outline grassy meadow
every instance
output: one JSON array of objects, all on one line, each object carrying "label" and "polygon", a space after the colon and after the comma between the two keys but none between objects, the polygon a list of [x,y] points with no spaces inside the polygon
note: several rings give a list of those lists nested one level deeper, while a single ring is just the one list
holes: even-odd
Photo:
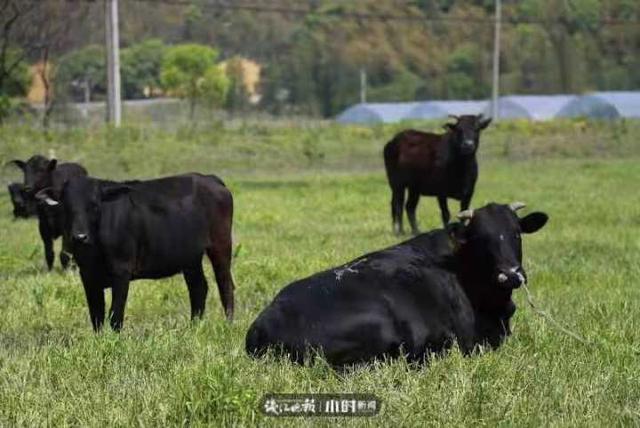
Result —
[{"label": "grassy meadow", "polygon": [[[132,283],[122,334],[91,332],[83,289],[77,271],[46,271],[36,220],[13,221],[6,190],[0,199],[0,426],[152,426],[175,425],[206,426],[470,426],[598,426],[640,425],[640,155],[640,122],[607,123],[564,121],[544,124],[509,122],[492,125],[483,137],[480,149],[481,172],[472,206],[518,200],[528,203],[527,212],[542,210],[551,216],[548,225],[537,234],[524,237],[525,264],[536,303],[561,323],[592,342],[586,346],[565,335],[528,308],[522,289],[515,293],[514,335],[498,350],[466,359],[456,350],[422,368],[411,368],[402,360],[380,362],[345,372],[334,372],[320,360],[305,368],[275,359],[251,360],[244,354],[244,336],[248,326],[279,289],[289,282],[400,241],[391,232],[388,189],[381,162],[381,148],[402,125],[371,127],[342,127],[326,123],[235,123],[160,129],[137,123],[118,130],[63,128],[46,133],[17,125],[0,127],[0,163],[38,153],[83,163],[93,175],[108,178],[144,178],[187,171],[215,172],[227,182],[235,197],[234,237],[235,241],[236,319],[232,324],[225,323],[210,265],[204,266],[210,287],[206,317],[197,324],[190,324],[187,290],[182,277]],[[377,417],[343,419],[267,418],[259,412],[260,399],[267,392],[372,393],[384,402]],[[423,231],[440,226],[436,200],[422,198],[418,218]],[[0,171],[3,182],[20,180],[19,172],[8,166]],[[439,124],[427,123],[417,125],[435,130]]]}]

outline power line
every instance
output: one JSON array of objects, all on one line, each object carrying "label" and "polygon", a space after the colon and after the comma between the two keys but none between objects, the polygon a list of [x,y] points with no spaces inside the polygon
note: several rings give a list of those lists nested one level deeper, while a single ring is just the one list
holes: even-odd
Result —
[{"label": "power line", "polygon": [[[218,0],[202,3],[195,3],[189,0],[134,0],[141,3],[151,3],[182,7],[192,6],[201,7],[209,10],[224,11],[243,11],[266,14],[278,14],[300,16],[305,16],[312,14],[334,18],[338,18],[359,21],[388,21],[424,23],[431,22],[446,22],[471,23],[491,25],[495,25],[495,18],[482,18],[447,16],[430,16],[402,14],[355,12],[340,10],[320,10],[309,7],[294,7],[279,5],[263,5],[247,3],[240,4],[232,2]],[[554,20],[549,20],[526,18],[502,18],[502,24],[515,25],[522,24],[555,25],[567,25],[567,20],[562,18]],[[640,20],[634,19],[622,19],[604,18],[594,22],[604,26],[640,25]]]}]

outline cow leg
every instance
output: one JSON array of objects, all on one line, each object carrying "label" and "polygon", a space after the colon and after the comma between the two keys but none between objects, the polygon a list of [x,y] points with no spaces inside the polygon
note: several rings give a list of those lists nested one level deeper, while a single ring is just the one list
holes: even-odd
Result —
[{"label": "cow leg", "polygon": [[63,268],[63,269],[67,269],[69,265],[70,259],[70,255],[71,253],[69,244],[68,244],[64,234],[62,236],[62,248],[59,254],[59,256],[60,262]]},{"label": "cow leg", "polygon": [[398,235],[403,234],[403,209],[405,193],[405,189],[400,187],[392,189],[391,211],[394,234]]},{"label": "cow leg", "polygon": [[233,319],[234,311],[234,284],[231,272],[231,240],[227,238],[225,244],[215,243],[207,250],[207,254],[212,264],[221,300],[222,305],[224,309],[227,320],[230,321]]},{"label": "cow leg", "polygon": [[50,271],[53,269],[54,257],[53,240],[49,239],[43,239],[44,248],[45,254],[45,258],[48,270]]},{"label": "cow leg", "polygon": [[53,240],[50,233],[49,229],[46,224],[46,221],[39,219],[39,230],[42,241],[44,246],[45,258],[48,270],[52,270],[54,261],[54,257]]},{"label": "cow leg", "polygon": [[80,273],[89,309],[90,317],[94,331],[98,332],[103,325],[105,313],[105,302],[103,284],[99,281],[95,275],[89,274],[81,269]]},{"label": "cow leg", "polygon": [[112,329],[117,332],[121,330],[123,324],[124,314],[128,293],[130,278],[128,274],[121,274],[114,277],[111,284],[112,288],[112,304],[109,312],[110,324]]},{"label": "cow leg", "polygon": [[59,255],[59,259],[63,269],[67,269],[69,265],[70,259],[69,255],[66,253],[64,249],[60,251]]},{"label": "cow leg", "polygon": [[472,195],[471,193],[467,195],[464,195],[462,199],[461,198],[460,209],[462,211],[464,211],[468,209],[470,205],[471,197],[472,199]]},{"label": "cow leg", "polygon": [[191,307],[191,319],[194,320],[202,317],[205,309],[208,290],[208,286],[206,278],[203,271],[201,259],[198,264],[192,268],[183,271],[183,275],[188,288]]},{"label": "cow leg", "polygon": [[417,225],[416,216],[416,209],[418,205],[420,194],[415,189],[409,188],[409,192],[407,201],[406,206],[407,215],[412,229],[412,233],[415,235],[419,234],[419,230]]},{"label": "cow leg", "polygon": [[444,226],[446,227],[450,219],[450,213],[448,207],[447,200],[446,196],[438,196],[438,201],[441,212],[441,216],[443,223]]}]

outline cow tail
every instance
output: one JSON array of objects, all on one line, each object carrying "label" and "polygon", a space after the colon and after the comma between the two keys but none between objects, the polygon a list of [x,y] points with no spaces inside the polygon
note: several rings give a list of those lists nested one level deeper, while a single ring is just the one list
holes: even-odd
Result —
[{"label": "cow tail", "polygon": [[403,134],[401,133],[394,136],[394,138],[387,143],[384,148],[383,154],[386,172],[389,183],[393,188],[396,180],[396,173],[398,165],[399,155],[399,143]]}]

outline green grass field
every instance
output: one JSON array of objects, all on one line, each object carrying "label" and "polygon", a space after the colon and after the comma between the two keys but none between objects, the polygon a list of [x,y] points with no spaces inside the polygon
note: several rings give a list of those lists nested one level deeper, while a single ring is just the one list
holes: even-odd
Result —
[{"label": "green grass field", "polygon": [[[0,426],[208,425],[213,426],[318,425],[425,426],[434,425],[603,426],[640,424],[640,222],[638,187],[640,180],[640,123],[611,125],[571,122],[540,125],[502,124],[489,130],[481,147],[481,174],[472,206],[490,202],[526,201],[530,210],[544,210],[551,218],[546,228],[524,240],[525,265],[536,302],[562,324],[594,343],[585,347],[530,311],[521,290],[515,293],[514,334],[499,350],[465,359],[456,350],[423,368],[411,368],[403,361],[380,362],[343,373],[334,372],[319,360],[307,368],[272,359],[253,361],[244,354],[244,336],[248,326],[283,285],[400,240],[391,234],[388,190],[381,163],[380,148],[399,127],[343,128],[322,124],[315,126],[252,126],[218,129],[159,131],[136,125],[122,130],[59,130],[47,135],[19,127],[0,128],[0,161],[52,150],[62,159],[80,160],[98,177],[145,177],[191,170],[219,172],[235,194],[235,228],[236,321],[225,323],[210,265],[205,268],[210,287],[206,318],[193,326],[189,321],[189,303],[182,277],[132,283],[122,333],[92,333],[78,272],[46,272],[35,220],[13,222],[6,193],[0,200]],[[376,394],[384,404],[379,416],[364,419],[268,419],[259,412],[259,401],[267,392],[355,392]],[[422,198],[418,215],[423,230],[440,227],[436,201]],[[5,168],[0,176],[6,180],[20,178],[16,171]]]}]

